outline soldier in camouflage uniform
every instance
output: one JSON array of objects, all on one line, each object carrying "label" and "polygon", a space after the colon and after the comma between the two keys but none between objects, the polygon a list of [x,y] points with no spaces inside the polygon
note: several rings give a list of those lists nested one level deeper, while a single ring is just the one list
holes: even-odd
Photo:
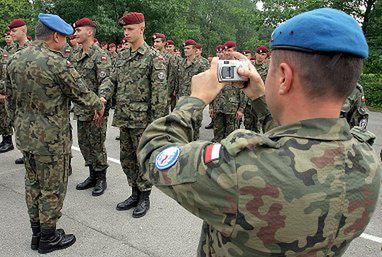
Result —
[{"label": "soldier in camouflage uniform", "polygon": [[210,66],[210,62],[207,60],[209,59],[207,59],[202,56],[203,48],[202,44],[198,43],[196,45],[196,59],[198,59],[201,63],[202,66],[208,67]]},{"label": "soldier in camouflage uniform", "polygon": [[109,46],[109,55],[111,59],[112,64],[112,68],[113,67],[116,61],[117,56],[116,47],[115,43],[111,43]]},{"label": "soldier in camouflage uniform", "polygon": [[351,128],[355,126],[358,126],[366,129],[368,123],[368,119],[369,113],[366,104],[366,99],[364,95],[363,88],[359,83],[356,87],[352,92],[346,99],[342,107],[340,117],[342,118],[346,118]]},{"label": "soldier in camouflage uniform", "polygon": [[[249,98],[248,100],[244,111],[244,125],[246,129],[254,131],[259,133],[261,130],[261,121],[259,121],[259,114],[257,110],[256,112],[256,106],[252,106],[252,102]],[[268,65],[265,61],[265,56],[266,58],[268,50],[265,46],[261,46],[259,47],[258,47],[255,54],[256,58],[253,64],[263,80],[264,81],[265,81],[268,71]]]},{"label": "soldier in camouflage uniform", "polygon": [[[84,182],[80,183],[76,186],[76,190],[83,190],[94,187],[92,193],[93,196],[99,196],[103,194],[107,187],[106,176],[106,172],[108,167],[107,158],[107,154],[105,144],[108,112],[110,105],[106,104],[105,118],[98,128],[92,121],[94,114],[86,108],[76,105],[74,107],[74,114],[77,121],[77,130],[79,147],[84,158],[85,164],[89,169],[89,175]],[[109,76],[111,67],[111,61],[109,56],[98,46],[94,44],[94,38],[96,31],[96,24],[91,20],[87,18],[78,19],[74,24],[76,41],[82,46],[80,51],[74,56],[73,62],[76,69],[80,74],[82,79],[86,82],[90,90],[97,94],[102,83],[106,82]]]},{"label": "soldier in camouflage uniform", "polygon": [[14,147],[12,139],[13,131],[11,123],[9,118],[8,111],[6,110],[5,83],[6,66],[9,59],[9,55],[7,51],[3,51],[2,54],[1,64],[0,71],[0,135],[2,135],[2,141],[0,144],[0,153],[4,153],[10,151],[14,149]]},{"label": "soldier in camouflage uniform", "polygon": [[[224,86],[216,81],[217,60],[213,61],[209,71],[194,77],[191,97],[183,98],[169,116],[155,121],[147,128],[142,137],[138,151],[139,160],[147,177],[163,192],[175,200],[186,209],[204,221],[197,256],[342,256],[352,240],[364,231],[375,209],[380,187],[381,165],[374,151],[367,141],[370,136],[362,130],[351,130],[345,120],[338,118],[343,101],[354,88],[361,72],[363,59],[367,57],[368,51],[366,40],[357,22],[350,16],[334,9],[324,8],[301,14],[284,23],[274,31],[270,45],[273,49],[269,73],[265,88],[261,77],[251,64],[250,71],[239,71],[241,75],[249,78],[248,86],[244,90],[250,99],[255,99],[265,93],[269,105],[276,120],[280,121],[281,126],[263,135],[247,130],[237,130],[219,144],[203,141],[191,142],[195,119]],[[336,56],[337,65],[328,66],[334,60],[320,49],[333,53],[341,51],[342,56]],[[237,58],[245,57],[237,52]],[[323,110],[322,105],[332,107]],[[311,102],[312,97],[320,101]],[[322,26],[329,30],[322,31]]]},{"label": "soldier in camouflage uniform", "polygon": [[176,103],[176,99],[175,90],[177,83],[177,78],[178,67],[182,61],[181,57],[175,54],[175,44],[173,40],[167,40],[166,45],[166,50],[171,56],[168,68],[168,76],[167,80],[168,86],[168,104],[170,107],[171,112],[175,107]]},{"label": "soldier in camouflage uniform", "polygon": [[6,42],[6,46],[2,49],[5,51],[9,53],[9,50],[13,48],[14,46],[14,42],[12,37],[9,31],[4,34],[4,41]]},{"label": "soldier in camouflage uniform", "polygon": [[[214,121],[213,125],[214,129],[214,135],[213,142],[219,142],[226,137],[235,130],[239,128],[240,121],[242,118],[245,106],[247,102],[247,98],[237,85],[226,85],[210,105],[210,112],[212,115]],[[232,59],[229,53],[236,51],[236,44],[232,41],[227,41],[224,45],[226,54],[221,58],[226,59]]]},{"label": "soldier in camouflage uniform", "polygon": [[153,45],[155,49],[157,49],[162,56],[164,58],[167,71],[167,78],[166,76],[168,88],[167,95],[167,103],[170,107],[173,94],[174,83],[176,76],[176,71],[178,67],[179,63],[179,58],[165,49],[167,42],[166,37],[167,36],[161,33],[154,33],[153,38],[154,43]]},{"label": "soldier in camouflage uniform", "polygon": [[31,248],[41,253],[46,253],[68,247],[76,241],[74,235],[66,235],[62,229],[56,230],[56,224],[61,215],[61,211],[67,188],[72,140],[69,112],[69,104],[71,100],[88,108],[97,111],[99,116],[103,115],[103,105],[100,99],[94,93],[89,91],[77,72],[63,56],[61,51],[66,42],[66,36],[73,33],[73,28],[56,15],[40,14],[35,33],[37,40],[27,47],[12,56],[7,67],[7,103],[13,111],[11,117],[15,125],[17,147],[21,150],[25,159],[26,174],[25,178],[26,200],[33,234]]},{"label": "soldier in camouflage uniform", "polygon": [[[9,31],[10,29],[10,34],[14,41],[16,41],[12,48],[9,49],[8,52],[11,55],[25,48],[30,45],[31,41],[28,40],[27,35],[27,26],[26,22],[20,19],[15,19],[8,25]],[[23,157],[21,157],[15,160],[15,164],[21,164],[25,163]],[[8,110],[8,112],[12,112],[14,110]],[[13,126],[12,122],[10,126]]]},{"label": "soldier in camouflage uniform", "polygon": [[136,152],[141,135],[146,127],[154,120],[167,114],[166,106],[167,102],[166,69],[164,60],[157,50],[151,48],[144,40],[145,21],[143,13],[131,12],[121,18],[119,22],[123,27],[126,38],[132,47],[125,50],[119,54],[108,84],[101,85],[100,92],[100,96],[104,99],[110,99],[113,93],[114,87],[113,83],[117,85],[116,104],[114,118],[115,123],[120,129],[120,159],[123,170],[127,177],[128,182],[132,189],[132,195],[124,201],[117,205],[117,210],[127,210],[135,207],[133,214],[134,219],[144,216],[149,209],[150,205],[149,196],[151,191],[152,185],[148,180],[142,177],[142,172],[137,159]]},{"label": "soldier in camouflage uniform", "polygon": [[[176,80],[175,78],[176,83],[174,91],[176,96],[177,101],[179,101],[180,97],[189,96],[191,92],[191,80],[193,76],[202,72],[208,69],[209,65],[205,65],[196,59],[196,42],[191,39],[184,41],[184,52],[186,58],[181,61],[178,66],[178,69],[176,73]],[[201,126],[203,116],[201,115],[196,118],[196,126],[194,132],[193,139],[198,141],[199,137],[199,130]]]}]

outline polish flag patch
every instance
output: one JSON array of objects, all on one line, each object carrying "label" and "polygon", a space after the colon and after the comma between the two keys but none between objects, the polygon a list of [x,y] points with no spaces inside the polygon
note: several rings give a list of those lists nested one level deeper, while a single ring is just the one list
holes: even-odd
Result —
[{"label": "polish flag patch", "polygon": [[106,61],[107,59],[107,57],[103,56],[102,55],[102,59],[101,57],[102,61]]},{"label": "polish flag patch", "polygon": [[208,163],[212,161],[216,160],[220,158],[220,154],[221,144],[217,144],[219,143],[215,144],[211,144],[207,146],[205,150],[204,161],[206,163]]},{"label": "polish flag patch", "polygon": [[366,102],[366,100],[365,96],[362,96],[361,100],[362,102]]}]

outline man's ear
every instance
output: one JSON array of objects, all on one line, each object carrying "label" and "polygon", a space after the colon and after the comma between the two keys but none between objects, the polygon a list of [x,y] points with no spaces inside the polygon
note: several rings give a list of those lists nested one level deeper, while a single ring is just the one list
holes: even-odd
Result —
[{"label": "man's ear", "polygon": [[279,94],[282,95],[288,94],[292,88],[293,80],[294,73],[292,68],[289,64],[285,63],[281,63],[278,68],[279,68],[279,72],[280,76],[279,81]]}]

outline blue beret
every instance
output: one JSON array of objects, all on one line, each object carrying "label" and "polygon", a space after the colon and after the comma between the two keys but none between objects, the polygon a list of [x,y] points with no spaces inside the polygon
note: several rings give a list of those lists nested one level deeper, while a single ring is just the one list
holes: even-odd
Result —
[{"label": "blue beret", "polygon": [[300,14],[294,17],[282,24],[273,32],[270,44],[271,49],[293,49],[307,52],[318,53],[348,53],[363,58],[368,58],[368,46],[364,35],[357,21],[349,15],[341,11],[329,8],[322,8]]},{"label": "blue beret", "polygon": [[52,30],[57,32],[63,35],[68,36],[73,34],[74,32],[72,26],[65,22],[63,19],[56,15],[50,14],[43,14],[41,13],[38,15],[39,21]]}]

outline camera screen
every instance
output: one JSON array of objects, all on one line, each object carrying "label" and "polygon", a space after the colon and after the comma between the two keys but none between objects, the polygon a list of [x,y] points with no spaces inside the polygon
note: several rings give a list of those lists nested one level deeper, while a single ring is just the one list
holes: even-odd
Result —
[{"label": "camera screen", "polygon": [[234,67],[222,67],[221,71],[221,75],[223,79],[233,79],[234,77]]}]

